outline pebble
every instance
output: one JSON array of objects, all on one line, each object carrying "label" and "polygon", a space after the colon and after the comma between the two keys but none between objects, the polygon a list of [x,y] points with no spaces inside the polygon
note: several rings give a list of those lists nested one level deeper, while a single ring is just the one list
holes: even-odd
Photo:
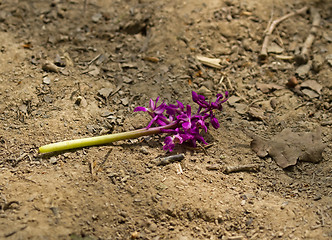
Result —
[{"label": "pebble", "polygon": [[58,159],[55,157],[51,157],[49,161],[50,164],[56,164]]},{"label": "pebble", "polygon": [[50,78],[46,76],[46,77],[43,78],[43,83],[49,85],[51,83],[51,79]]},{"label": "pebble", "polygon": [[212,96],[212,92],[207,88],[205,86],[201,86],[203,87],[200,87],[197,91],[198,94],[203,95],[207,97],[208,97]]},{"label": "pebble", "polygon": [[102,15],[99,11],[99,13],[95,13],[92,17],[92,21],[95,23],[99,22],[102,17]]},{"label": "pebble", "polygon": [[58,70],[58,67],[53,63],[49,61],[45,61],[42,66],[42,68],[44,71],[51,72],[56,72],[57,74]]},{"label": "pebble", "polygon": [[309,73],[311,66],[311,62],[308,62],[306,65],[302,65],[296,69],[296,73],[299,77],[303,78]]},{"label": "pebble", "polygon": [[140,152],[146,155],[150,153],[149,152],[146,148],[146,146],[145,148],[144,146],[140,148]]}]

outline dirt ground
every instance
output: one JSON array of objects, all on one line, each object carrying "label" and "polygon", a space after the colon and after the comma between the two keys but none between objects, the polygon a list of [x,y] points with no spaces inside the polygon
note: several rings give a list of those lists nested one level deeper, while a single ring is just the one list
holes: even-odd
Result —
[{"label": "dirt ground", "polygon": [[[332,5],[331,1],[241,0],[87,0],[85,6],[83,0],[0,0],[0,239],[183,239],[332,239],[332,140],[331,120],[332,116]],[[145,127],[150,120],[144,113],[132,111],[137,106],[148,106],[149,99],[159,96],[171,104],[178,100],[190,105],[192,89],[212,99],[216,94],[228,90],[231,97],[218,117],[222,126],[216,130],[211,128],[204,136],[209,145],[192,149],[184,145],[178,147],[171,153],[162,151],[164,135],[152,136],[118,142],[113,144],[44,155],[38,154],[38,147],[53,142],[126,131]],[[260,158],[251,148],[252,135],[270,139],[287,127],[298,133],[308,133],[321,129],[320,140],[325,146],[321,159],[312,159],[318,163],[299,161],[296,165],[283,169],[276,162],[272,154]],[[258,62],[267,26],[272,20],[306,6],[317,9],[321,18],[315,38],[309,52],[309,63],[300,65],[293,57],[300,52],[312,26],[311,10],[282,21],[270,36],[267,60]],[[157,158],[181,153],[185,156],[183,160],[161,166],[156,164]],[[220,66],[210,67],[196,59],[197,55],[220,60]],[[227,173],[226,168],[254,164],[256,169]]]}]

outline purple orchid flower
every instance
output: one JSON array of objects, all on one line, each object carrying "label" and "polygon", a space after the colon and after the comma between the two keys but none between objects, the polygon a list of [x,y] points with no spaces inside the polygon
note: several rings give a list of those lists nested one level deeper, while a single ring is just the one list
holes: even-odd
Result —
[{"label": "purple orchid flower", "polygon": [[[213,102],[206,101],[205,97],[193,91],[192,96],[193,101],[198,105],[198,109],[197,113],[193,115],[191,106],[187,105],[185,109],[183,104],[178,100],[176,105],[170,104],[168,105],[163,101],[158,107],[157,104],[159,97],[154,101],[150,98],[149,108],[141,107],[136,107],[134,111],[141,111],[148,112],[152,118],[146,128],[148,129],[155,123],[161,127],[160,132],[171,134],[172,135],[165,137],[163,150],[173,151],[176,144],[180,144],[187,142],[195,147],[197,141],[207,144],[203,137],[200,133],[200,129],[206,132],[210,123],[217,130],[220,126],[219,122],[214,113],[215,110],[222,111],[222,104],[228,100],[228,91],[225,92],[225,96],[221,94],[217,94],[217,99]],[[211,121],[207,122],[208,118]]]},{"label": "purple orchid flower", "polygon": [[148,128],[150,128],[151,127],[153,123],[157,123],[158,125],[163,126],[167,125],[169,123],[167,119],[163,114],[166,109],[167,105],[164,102],[164,101],[158,106],[157,107],[157,103],[160,97],[157,97],[155,101],[155,102],[151,99],[150,98],[149,104],[149,108],[141,107],[140,106],[135,108],[134,111],[135,112],[139,111],[148,112],[152,118],[147,127]]}]

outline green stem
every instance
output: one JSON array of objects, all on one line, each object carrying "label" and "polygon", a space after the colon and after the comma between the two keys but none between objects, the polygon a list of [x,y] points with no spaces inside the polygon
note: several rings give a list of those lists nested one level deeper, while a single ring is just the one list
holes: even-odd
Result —
[{"label": "green stem", "polygon": [[119,133],[112,134],[94,137],[80,139],[64,141],[62,142],[54,143],[42,146],[39,149],[39,153],[46,153],[58,151],[62,151],[72,149],[85,147],[98,145],[102,145],[121,140],[136,138],[149,135],[158,134],[162,132],[161,129],[171,129],[176,127],[178,123],[174,122],[173,123],[163,126],[146,129],[146,128],[127,132]]}]

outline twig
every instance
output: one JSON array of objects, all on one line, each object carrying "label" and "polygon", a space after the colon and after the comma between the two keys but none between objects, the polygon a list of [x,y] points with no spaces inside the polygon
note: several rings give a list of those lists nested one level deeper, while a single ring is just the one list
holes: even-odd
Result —
[{"label": "twig", "polygon": [[159,166],[164,166],[171,163],[183,160],[184,158],[184,154],[177,154],[179,155],[166,156],[168,157],[160,158],[156,159],[156,165]]},{"label": "twig", "polygon": [[255,172],[259,171],[260,167],[258,164],[249,164],[245,165],[231,166],[221,167],[215,164],[216,165],[211,165],[206,167],[206,169],[212,171],[217,170],[221,170],[222,172],[227,174],[235,172],[240,172],[244,171],[249,172]]},{"label": "twig", "polygon": [[92,177],[95,181],[95,177],[96,171],[95,170],[96,162],[94,160],[90,160],[89,162],[89,166],[90,172],[92,176]]},{"label": "twig", "polygon": [[179,162],[177,165],[177,174],[183,174],[183,170],[181,165]]},{"label": "twig", "polygon": [[84,0],[83,13],[83,15],[85,15],[87,3],[87,0]]},{"label": "twig", "polygon": [[90,65],[98,59],[102,54],[101,53],[99,54],[87,63],[89,64],[87,65]]},{"label": "twig", "polygon": [[4,235],[4,237],[8,238],[9,237],[10,237],[18,232],[23,230],[29,226],[27,225],[24,226],[18,229]]},{"label": "twig", "polygon": [[308,62],[309,56],[309,50],[311,47],[317,33],[319,25],[320,25],[321,17],[318,10],[316,8],[312,7],[310,8],[310,12],[312,20],[312,26],[310,30],[310,33],[305,41],[300,54],[295,57],[296,62],[299,64],[304,64]]},{"label": "twig", "polygon": [[259,170],[260,166],[256,164],[248,164],[246,165],[230,166],[227,167],[223,169],[223,172],[227,174],[230,173],[246,171],[247,172],[257,172]]},{"label": "twig", "polygon": [[96,168],[96,172],[97,174],[99,170],[104,164],[108,158],[110,154],[112,151],[112,149],[110,149],[106,154],[102,163],[99,164],[97,170]]},{"label": "twig", "polygon": [[259,62],[264,62],[267,58],[267,50],[270,36],[278,24],[286,19],[291,17],[297,14],[300,14],[308,10],[308,8],[307,6],[300,9],[296,10],[295,11],[285,15],[273,21],[266,32],[265,35],[261,51],[258,58]]}]

